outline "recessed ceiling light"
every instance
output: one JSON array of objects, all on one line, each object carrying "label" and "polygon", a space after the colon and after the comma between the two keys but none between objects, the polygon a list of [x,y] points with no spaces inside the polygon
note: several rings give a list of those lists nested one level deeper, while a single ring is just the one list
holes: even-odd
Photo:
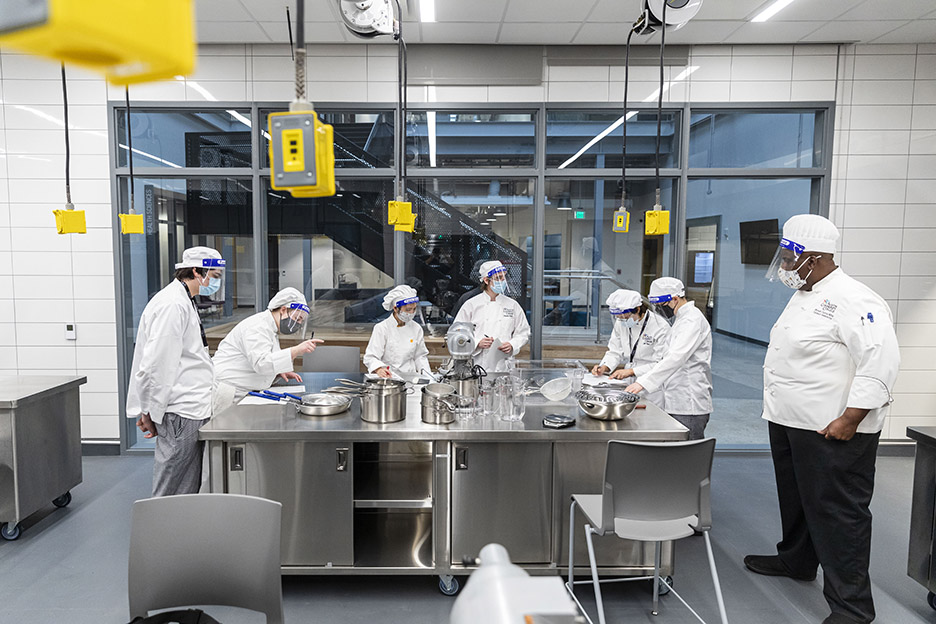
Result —
[{"label": "recessed ceiling light", "polygon": [[795,0],[776,0],[757,15],[750,20],[753,22],[764,22],[768,20],[794,1]]}]

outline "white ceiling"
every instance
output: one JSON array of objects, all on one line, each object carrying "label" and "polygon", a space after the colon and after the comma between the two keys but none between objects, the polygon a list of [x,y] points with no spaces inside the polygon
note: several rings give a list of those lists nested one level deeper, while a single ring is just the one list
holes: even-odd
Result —
[{"label": "white ceiling", "polygon": [[[936,0],[796,0],[766,23],[752,23],[748,20],[774,0],[706,0],[697,16],[681,30],[667,34],[667,42],[686,44],[842,43],[936,43]],[[637,18],[643,0],[435,0],[437,22],[424,24],[419,21],[419,0],[401,0],[405,12],[404,33],[407,43],[530,44],[561,45],[622,44],[629,25]],[[199,43],[289,43],[284,9],[288,3],[295,19],[295,0],[196,0]],[[363,41],[350,34],[339,21],[338,0],[306,0],[306,40],[311,43],[354,43]],[[641,38],[641,43],[653,42],[655,37]],[[386,37],[371,42],[391,43]]]}]

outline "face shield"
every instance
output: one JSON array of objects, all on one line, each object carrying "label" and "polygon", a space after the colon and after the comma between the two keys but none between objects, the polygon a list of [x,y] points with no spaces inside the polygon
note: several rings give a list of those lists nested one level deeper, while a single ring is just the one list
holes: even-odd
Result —
[{"label": "face shield", "polygon": [[287,335],[296,335],[300,341],[305,340],[308,319],[310,311],[309,307],[304,304],[298,303],[291,303],[286,309],[286,313],[282,314],[280,318],[280,333]]},{"label": "face shield", "polygon": [[417,319],[422,323],[421,314],[421,310],[419,304],[419,296],[401,299],[394,304],[394,309],[399,319],[405,323]]},{"label": "face shield", "polygon": [[662,295],[649,297],[649,301],[655,312],[661,315],[668,320],[670,320],[675,316],[675,311],[668,304],[675,299],[675,296],[670,294],[666,294]]},{"label": "face shield", "polygon": [[498,294],[509,294],[509,288],[507,280],[507,269],[503,266],[499,266],[492,269],[488,272],[486,277],[491,280],[491,289]]},{"label": "face shield", "polygon": [[610,307],[609,311],[613,319],[616,321],[620,320],[621,321],[625,320],[638,311],[637,307],[625,309],[621,308]]},{"label": "face shield", "polygon": [[202,269],[207,269],[206,275],[202,276],[196,271],[195,275],[199,285],[199,290],[198,294],[211,300],[217,302],[224,301],[225,295],[225,260],[213,258],[202,259]]},{"label": "face shield", "polygon": [[767,280],[773,282],[781,280],[782,272],[796,271],[801,265],[801,256],[803,262],[809,257],[802,257],[805,250],[803,246],[783,237],[765,276]]}]

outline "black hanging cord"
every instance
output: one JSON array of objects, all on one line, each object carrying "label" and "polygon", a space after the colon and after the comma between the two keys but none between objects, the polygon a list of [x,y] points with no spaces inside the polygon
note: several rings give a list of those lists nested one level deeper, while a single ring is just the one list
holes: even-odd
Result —
[{"label": "black hanging cord", "polygon": [[305,0],[297,0],[297,13],[296,36],[296,46],[300,49],[304,49],[305,42],[304,33],[304,26]]},{"label": "black hanging cord", "polygon": [[660,82],[658,102],[657,132],[656,141],[655,166],[656,188],[656,204],[660,205],[660,194],[661,190],[660,181],[660,155],[662,120],[662,108],[664,84],[664,56],[666,25],[666,15],[668,0],[664,0],[663,4],[662,15],[660,54]]},{"label": "black hanging cord", "polygon": [[631,40],[636,28],[632,27],[629,32],[626,40],[625,53],[624,101],[624,120],[622,125],[623,129],[622,152],[622,187],[621,209],[626,209],[626,161],[627,153],[626,149],[627,137],[628,98],[629,74],[629,59]]},{"label": "black hanging cord", "polygon": [[400,0],[394,0],[397,8],[398,19],[396,37],[398,41],[398,122],[399,142],[398,165],[400,173],[400,181],[397,195],[401,201],[405,201],[406,175],[406,139],[407,135],[406,120],[406,113],[408,101],[407,90],[408,75],[407,66],[407,50],[403,34],[403,18]]},{"label": "black hanging cord", "polygon": [[126,113],[127,144],[128,150],[129,178],[129,214],[134,214],[134,185],[133,162],[132,134],[131,129],[131,111],[128,87],[125,87]]},{"label": "black hanging cord", "polygon": [[72,205],[70,189],[70,149],[69,126],[68,109],[67,86],[66,79],[65,64],[61,63],[61,68],[64,114],[65,144],[65,180],[66,202],[68,208],[71,209]]},{"label": "black hanging cord", "polygon": [[305,0],[297,0],[296,5],[296,38],[295,61],[296,74],[295,78],[296,102],[306,102],[306,58],[304,28]]},{"label": "black hanging cord", "polygon": [[286,9],[286,13],[288,32],[289,42],[290,46],[291,60],[295,61],[294,47],[291,18],[289,8],[287,4]]}]

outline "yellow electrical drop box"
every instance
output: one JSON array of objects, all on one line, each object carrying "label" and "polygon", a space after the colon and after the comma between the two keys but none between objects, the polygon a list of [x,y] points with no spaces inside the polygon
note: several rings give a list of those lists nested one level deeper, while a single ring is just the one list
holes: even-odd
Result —
[{"label": "yellow electrical drop box", "polygon": [[645,212],[645,235],[664,235],[669,233],[670,217],[670,211],[666,210],[655,210]]},{"label": "yellow electrical drop box", "polygon": [[123,234],[145,234],[144,218],[142,214],[117,214],[120,221],[122,235]]},{"label": "yellow electrical drop box", "polygon": [[59,234],[70,234],[75,233],[82,234],[86,233],[86,216],[84,210],[52,210],[55,217],[57,232]]},{"label": "yellow electrical drop box", "polygon": [[124,85],[171,78],[192,73],[195,61],[194,16],[191,0],[23,0],[3,3],[5,8],[0,12],[0,45],[100,72],[113,84]]},{"label": "yellow electrical drop box", "polygon": [[628,233],[629,227],[630,213],[624,210],[619,210],[614,212],[613,217],[612,231],[616,233]]},{"label": "yellow electrical drop box", "polygon": [[269,115],[268,129],[270,134],[269,153],[271,168],[271,187],[276,190],[284,190],[299,198],[333,196],[335,191],[333,127],[320,121],[316,112],[311,110],[274,113]]},{"label": "yellow electrical drop box", "polygon": [[390,201],[388,204],[388,224],[394,225],[395,231],[403,231],[412,233],[415,225],[415,215],[412,211],[412,202]]}]

